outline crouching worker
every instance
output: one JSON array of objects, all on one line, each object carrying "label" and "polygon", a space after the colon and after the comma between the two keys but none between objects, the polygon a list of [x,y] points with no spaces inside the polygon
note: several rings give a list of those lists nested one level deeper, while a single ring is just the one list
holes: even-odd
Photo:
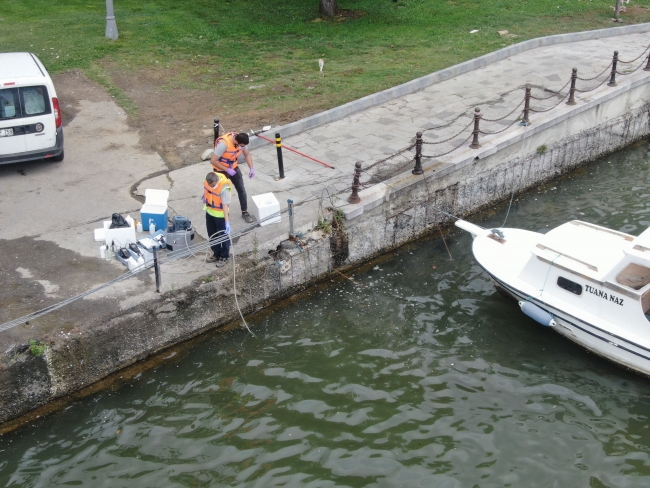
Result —
[{"label": "crouching worker", "polygon": [[222,239],[226,239],[221,242],[211,245],[213,255],[206,260],[209,264],[215,262],[217,267],[223,267],[228,263],[230,254],[230,241],[227,235],[230,234],[229,207],[231,200],[232,183],[224,174],[220,173],[211,172],[206,175],[204,183],[204,191],[203,200],[206,213],[206,225],[209,240]]}]

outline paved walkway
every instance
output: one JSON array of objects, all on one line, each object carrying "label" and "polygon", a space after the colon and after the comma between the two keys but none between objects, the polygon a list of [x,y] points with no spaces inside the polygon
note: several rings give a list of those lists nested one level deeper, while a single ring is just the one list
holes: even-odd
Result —
[{"label": "paved walkway", "polygon": [[[278,172],[275,146],[271,144],[252,150],[257,176],[246,183],[249,196],[273,191],[284,208],[289,197],[299,205],[296,213],[297,223],[307,225],[317,220],[320,197],[343,192],[340,200],[325,198],[322,205],[343,204],[349,193],[355,162],[359,161],[367,167],[414,143],[416,131],[424,131],[425,144],[446,140],[471,123],[475,107],[480,107],[484,118],[497,120],[512,111],[523,99],[525,84],[533,86],[533,95],[546,100],[532,100],[531,107],[542,110],[560,102],[569,87],[563,89],[560,96],[555,95],[570,79],[572,68],[577,68],[579,77],[587,79],[599,74],[610,64],[614,50],[618,50],[621,61],[632,60],[641,54],[650,42],[650,34],[633,34],[610,38],[569,43],[538,48],[524,52],[396,99],[282,140],[288,145],[335,167],[333,170],[285,150],[284,155],[285,179],[276,182]],[[202,222],[200,209],[197,203],[200,182],[209,165],[205,163],[174,171],[169,175],[174,184],[170,186],[166,177],[143,182],[139,191],[156,184],[171,188],[170,204],[177,213],[191,216],[193,221]],[[375,181],[405,167],[415,154],[410,151],[372,168],[361,180],[368,181],[373,175]],[[471,127],[447,143],[424,146],[423,155],[442,154],[461,144],[469,144]],[[284,222],[263,227],[258,233],[258,240],[263,243],[288,232],[288,224]],[[512,124],[521,113],[522,106],[511,115],[497,122],[481,122],[481,131],[496,132]],[[577,88],[584,90],[595,87],[610,76],[608,71],[593,81],[578,81]],[[644,62],[643,56],[632,64],[619,64],[618,71],[623,72]],[[242,239],[241,249],[251,249],[251,237]],[[234,227],[244,225],[235,212]],[[591,95],[577,93],[578,103]],[[489,136],[481,135],[482,143],[489,141]],[[200,222],[196,227],[203,233],[203,226]],[[531,112],[530,117],[533,122],[536,114]],[[271,130],[266,136],[273,138]]]},{"label": "paved walkway", "polygon": [[[2,323],[54,303],[110,280],[126,270],[120,263],[99,260],[99,244],[92,240],[92,228],[101,227],[101,218],[116,212],[137,216],[141,204],[130,197],[131,185],[164,167],[157,154],[137,148],[121,110],[109,99],[82,103],[78,117],[66,128],[66,160],[62,166],[50,163],[0,166],[1,191],[0,234],[3,250],[1,272],[11,294],[3,298]],[[649,34],[636,34],[536,48],[363,111],[285,139],[284,143],[335,166],[332,170],[313,161],[284,151],[286,178],[277,182],[275,147],[271,144],[252,150],[257,176],[245,182],[249,196],[273,191],[284,209],[288,197],[295,200],[297,226],[307,228],[317,220],[320,207],[345,203],[351,183],[354,163],[359,160],[366,167],[412,144],[416,132],[425,129],[425,142],[443,141],[470,123],[474,107],[480,106],[486,118],[495,119],[507,114],[522,100],[524,84],[536,86],[535,95],[552,97],[533,106],[550,106],[558,101],[550,90],[558,90],[568,81],[572,67],[578,67],[580,77],[589,78],[599,73],[609,64],[614,48],[624,61],[638,57],[650,40]],[[51,315],[0,334],[0,349],[16,341],[24,342],[47,332],[83,323],[88,316],[102,316],[157,296],[149,271]],[[136,191],[143,195],[145,188],[170,189],[170,207],[174,213],[190,217],[199,235],[206,236],[201,200],[203,178],[210,168],[209,163],[204,162],[142,181]],[[214,272],[214,266],[192,259],[163,268],[163,290],[179,289],[201,276]],[[282,222],[262,227],[241,238],[234,248],[237,253],[252,250],[255,239],[263,253],[288,236],[288,223],[285,215]],[[365,181],[373,175],[382,177],[409,162],[414,155],[411,151],[377,166],[363,176]],[[425,145],[424,155],[447,151],[465,140],[470,130],[442,145]],[[496,131],[513,123],[519,111],[501,121],[481,124],[484,131]],[[245,227],[236,198],[233,204],[232,224],[234,232]],[[579,82],[579,88],[595,86],[605,75],[594,82]],[[340,201],[326,196],[342,192]],[[642,71],[633,76],[650,76]]]}]

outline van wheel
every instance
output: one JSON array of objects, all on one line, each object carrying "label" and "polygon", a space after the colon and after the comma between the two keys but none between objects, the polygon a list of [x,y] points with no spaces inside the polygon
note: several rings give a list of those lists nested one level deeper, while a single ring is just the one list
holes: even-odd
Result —
[{"label": "van wheel", "polygon": [[64,160],[64,151],[62,151],[60,155],[56,156],[51,158],[51,161],[56,162],[60,162]]}]

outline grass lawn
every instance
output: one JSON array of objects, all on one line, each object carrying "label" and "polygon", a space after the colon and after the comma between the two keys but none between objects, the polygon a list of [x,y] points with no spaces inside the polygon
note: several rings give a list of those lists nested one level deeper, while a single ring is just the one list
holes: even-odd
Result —
[{"label": "grass lawn", "polygon": [[[613,0],[397,0],[338,0],[344,15],[331,21],[319,18],[317,0],[113,0],[120,39],[114,42],[104,39],[105,0],[3,0],[0,9],[0,51],[33,51],[54,74],[76,67],[106,87],[133,116],[138,114],[137,100],[129,94],[129,77],[145,79],[142,89],[204,91],[209,94],[212,108],[225,118],[264,113],[268,123],[286,122],[323,110],[521,41],[539,36],[622,25],[611,22]],[[625,24],[650,21],[650,1],[634,6],[632,0],[622,18]],[[317,59],[325,59],[325,76],[319,76]],[[497,30],[509,30],[510,36],[499,36]]]}]

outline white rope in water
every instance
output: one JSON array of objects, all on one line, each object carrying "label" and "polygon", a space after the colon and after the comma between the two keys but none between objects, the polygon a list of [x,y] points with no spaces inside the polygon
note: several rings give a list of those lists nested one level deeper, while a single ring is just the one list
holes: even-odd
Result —
[{"label": "white rope in water", "polygon": [[[513,179],[513,187],[511,197],[505,218],[501,228],[504,228],[508,218],[511,208],[513,201],[516,188],[514,184],[514,177]],[[528,130],[528,126],[531,124],[524,125],[525,129],[524,134],[522,140],[522,154],[526,154],[523,150],[525,149],[524,144]],[[523,173],[524,172],[520,173],[520,183],[521,185],[521,180]]]}]

